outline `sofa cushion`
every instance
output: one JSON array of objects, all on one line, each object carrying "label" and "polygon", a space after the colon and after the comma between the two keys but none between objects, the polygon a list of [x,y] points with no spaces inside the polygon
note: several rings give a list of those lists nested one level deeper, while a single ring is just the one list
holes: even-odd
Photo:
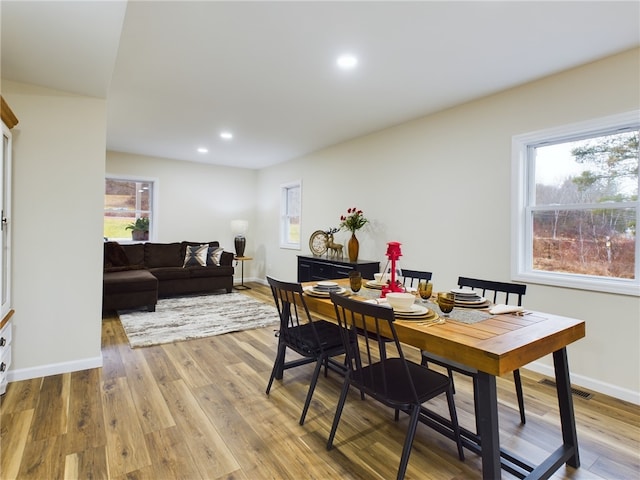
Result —
[{"label": "sofa cushion", "polygon": [[124,250],[118,242],[108,241],[104,243],[104,255],[103,266],[106,268],[115,267],[119,267],[128,266],[130,263],[128,258]]},{"label": "sofa cushion", "polygon": [[147,268],[168,267],[182,267],[184,260],[184,253],[182,252],[181,243],[168,243],[164,244],[148,242],[144,244],[145,259],[144,263]]},{"label": "sofa cushion", "polygon": [[221,267],[210,265],[212,266],[200,267],[188,267],[184,270],[188,271],[192,279],[193,278],[218,277],[233,276],[234,271],[233,267],[227,266],[219,266]]},{"label": "sofa cushion", "polygon": [[200,266],[206,266],[208,261],[208,256],[209,248],[208,244],[204,244],[197,246],[191,245],[187,245],[184,260],[183,267]]},{"label": "sofa cushion", "polygon": [[186,279],[190,278],[189,270],[193,268],[201,269],[204,267],[189,267],[185,268],[181,265],[177,267],[162,267],[150,268],[149,270],[159,281],[168,280],[175,280]]},{"label": "sofa cushion", "polygon": [[157,291],[158,287],[158,279],[147,270],[137,269],[103,274],[103,288],[104,294],[125,293],[147,291]]},{"label": "sofa cushion", "polygon": [[140,267],[144,266],[144,243],[137,243],[135,244],[129,244],[121,245],[123,249],[126,254],[129,261],[129,265],[135,265]]},{"label": "sofa cushion", "polygon": [[124,266],[104,267],[104,272],[108,273],[111,272],[117,272],[135,270],[145,269],[145,267],[141,265],[128,265]]}]

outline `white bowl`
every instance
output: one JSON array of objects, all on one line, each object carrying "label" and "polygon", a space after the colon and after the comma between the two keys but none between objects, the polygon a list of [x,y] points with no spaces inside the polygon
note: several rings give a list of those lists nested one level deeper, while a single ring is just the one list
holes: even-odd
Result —
[{"label": "white bowl", "polygon": [[406,311],[410,310],[416,298],[414,294],[403,292],[390,292],[386,294],[386,298],[390,306],[395,310]]},{"label": "white bowl", "polygon": [[387,282],[389,278],[389,274],[381,273],[374,273],[374,278],[376,283],[380,284],[385,283]]}]

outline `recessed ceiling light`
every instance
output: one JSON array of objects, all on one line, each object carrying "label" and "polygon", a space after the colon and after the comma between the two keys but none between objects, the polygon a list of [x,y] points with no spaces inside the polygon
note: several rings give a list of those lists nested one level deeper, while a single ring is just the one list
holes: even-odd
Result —
[{"label": "recessed ceiling light", "polygon": [[201,147],[196,150],[200,153],[208,153],[208,149],[203,147]]},{"label": "recessed ceiling light", "polygon": [[220,133],[220,136],[222,139],[229,140],[233,138],[233,134],[232,133],[227,131],[224,131]]},{"label": "recessed ceiling light", "polygon": [[339,56],[336,62],[339,67],[343,69],[351,69],[356,67],[358,63],[358,59],[354,56],[350,54],[346,54]]}]

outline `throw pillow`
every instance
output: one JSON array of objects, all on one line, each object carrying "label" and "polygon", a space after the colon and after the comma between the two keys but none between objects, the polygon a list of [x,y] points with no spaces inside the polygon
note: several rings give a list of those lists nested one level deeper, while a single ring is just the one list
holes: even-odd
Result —
[{"label": "throw pillow", "polygon": [[187,246],[186,249],[185,258],[183,267],[196,266],[204,266],[207,264],[208,244],[196,246]]},{"label": "throw pillow", "polygon": [[104,267],[115,267],[128,266],[129,262],[128,258],[124,250],[120,244],[116,242],[111,241],[107,241],[104,245]]},{"label": "throw pillow", "polygon": [[219,247],[208,247],[207,265],[211,265],[220,266],[220,260],[223,252],[223,248]]}]

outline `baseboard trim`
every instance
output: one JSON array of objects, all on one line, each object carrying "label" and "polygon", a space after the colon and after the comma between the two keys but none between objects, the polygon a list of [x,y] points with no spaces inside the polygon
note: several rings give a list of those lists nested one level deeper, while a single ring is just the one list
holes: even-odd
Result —
[{"label": "baseboard trim", "polygon": [[[571,373],[570,378],[572,385],[580,386],[589,390],[596,392],[634,404],[640,405],[640,393],[588,377]],[[555,378],[555,372],[553,367],[539,362],[532,362],[524,368],[540,374]]]},{"label": "baseboard trim", "polygon": [[33,367],[24,369],[10,370],[7,373],[7,379],[9,383],[11,382],[25,380],[53,375],[68,373],[95,368],[101,368],[103,364],[102,356],[81,359],[68,362],[64,362]]}]

